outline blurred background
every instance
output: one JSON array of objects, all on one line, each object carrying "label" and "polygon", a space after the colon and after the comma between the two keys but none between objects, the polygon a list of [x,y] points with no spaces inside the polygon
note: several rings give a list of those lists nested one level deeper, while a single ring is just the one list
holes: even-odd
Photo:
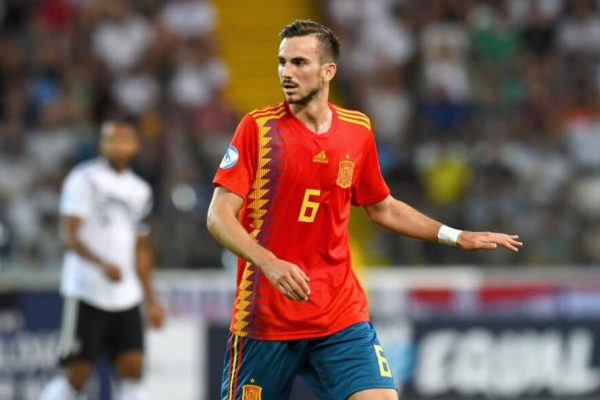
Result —
[{"label": "blurred background", "polygon": [[[196,384],[171,378],[171,387],[188,387],[193,394],[170,398],[215,398],[209,388],[219,372],[205,352],[221,343],[233,286],[233,277],[222,270],[232,260],[206,232],[205,218],[212,191],[211,180],[240,118],[252,109],[282,100],[276,73],[279,29],[296,18],[310,18],[329,25],[340,38],[341,56],[332,100],[366,113],[372,118],[383,172],[395,196],[451,226],[473,230],[496,230],[519,234],[525,245],[517,255],[506,251],[471,253],[393,236],[369,224],[361,210],[354,210],[351,224],[353,256],[374,299],[385,294],[396,301],[372,301],[374,320],[380,319],[398,381],[407,385],[407,398],[516,398],[541,394],[550,398],[600,398],[596,319],[600,314],[600,155],[600,0],[261,0],[0,0],[0,350],[0,399],[32,399],[41,384],[54,370],[51,350],[60,310],[56,289],[62,256],[57,213],[60,187],[66,174],[75,163],[95,156],[98,125],[107,118],[125,116],[135,120],[144,145],[134,169],[152,184],[155,197],[153,220],[159,290],[175,322],[159,337],[155,349],[183,339],[197,344],[194,361],[184,356],[168,365],[169,353],[154,357],[154,371],[188,365]],[[504,392],[488,380],[448,378],[447,386],[418,380],[419,367],[436,358],[418,349],[432,331],[454,329],[454,341],[470,335],[472,326],[489,335],[473,342],[502,347],[502,332],[538,332],[545,343],[559,343],[533,362],[515,362],[544,370],[545,377],[532,376],[522,391]],[[48,349],[45,364],[28,364],[27,350],[34,345]],[[486,363],[500,369],[506,354],[524,354],[519,349],[531,347],[517,340],[518,346]],[[542,369],[564,356],[571,369]],[[465,357],[464,362],[482,367],[481,357]],[[562,382],[558,377],[573,375],[574,382]],[[506,320],[485,322],[490,315]]]},{"label": "blurred background", "polygon": [[592,264],[600,261],[600,200],[600,63],[600,2],[589,0],[424,1],[384,0],[274,1],[162,0],[5,0],[0,5],[0,254],[3,264],[55,266],[61,259],[61,248],[56,234],[58,193],[65,173],[77,162],[95,156],[98,123],[114,115],[127,116],[137,120],[145,145],[135,167],[155,188],[155,248],[164,268],[218,268],[222,252],[205,230],[205,216],[212,189],[211,180],[239,119],[254,108],[282,100],[276,73],[277,32],[294,18],[310,17],[330,25],[341,39],[342,51],[334,101],[369,114],[378,140],[383,172],[395,195],[452,226],[518,232],[527,244],[520,253],[464,253],[387,235],[363,223],[353,223],[353,233],[368,265],[479,263],[521,265]]}]

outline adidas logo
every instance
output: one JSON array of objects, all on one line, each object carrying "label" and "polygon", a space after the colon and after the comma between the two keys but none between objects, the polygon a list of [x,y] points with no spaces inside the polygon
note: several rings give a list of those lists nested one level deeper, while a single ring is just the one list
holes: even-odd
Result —
[{"label": "adidas logo", "polygon": [[327,157],[325,152],[323,149],[322,151],[318,153],[314,156],[312,160],[313,162],[322,163],[328,163]]}]

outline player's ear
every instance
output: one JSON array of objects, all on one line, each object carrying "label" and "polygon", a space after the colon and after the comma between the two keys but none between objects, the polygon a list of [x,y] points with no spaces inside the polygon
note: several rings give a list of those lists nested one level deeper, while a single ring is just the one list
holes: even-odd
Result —
[{"label": "player's ear", "polygon": [[324,79],[328,82],[332,80],[334,77],[336,73],[337,69],[337,65],[334,63],[327,63],[323,65],[323,75]]}]

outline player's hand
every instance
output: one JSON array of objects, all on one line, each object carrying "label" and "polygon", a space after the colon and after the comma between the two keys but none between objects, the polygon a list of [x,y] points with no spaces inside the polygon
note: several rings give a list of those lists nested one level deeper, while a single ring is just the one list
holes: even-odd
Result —
[{"label": "player's hand", "polygon": [[121,269],[113,264],[109,263],[102,263],[101,266],[102,270],[106,277],[110,279],[111,281],[116,282],[120,281],[122,278],[122,273]]},{"label": "player's hand", "polygon": [[493,232],[482,232],[462,231],[458,237],[457,242],[457,246],[465,250],[495,249],[499,246],[503,247],[514,252],[518,252],[523,243],[518,240],[520,236]]},{"label": "player's hand", "polygon": [[296,265],[280,259],[274,259],[261,266],[262,271],[273,286],[282,294],[289,299],[295,301],[307,301],[310,294],[310,290],[308,283],[310,280],[303,270]]},{"label": "player's hand", "polygon": [[164,325],[165,313],[163,308],[160,304],[152,302],[147,304],[147,308],[146,312],[147,312],[148,321],[151,327],[156,328],[160,328]]}]

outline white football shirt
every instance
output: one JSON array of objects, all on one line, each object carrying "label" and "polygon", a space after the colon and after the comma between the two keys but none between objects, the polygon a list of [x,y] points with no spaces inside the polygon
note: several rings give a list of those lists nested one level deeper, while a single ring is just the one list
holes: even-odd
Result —
[{"label": "white football shirt", "polygon": [[129,169],[120,173],[112,168],[104,158],[98,158],[78,164],[69,174],[63,185],[60,204],[60,215],[80,217],[83,221],[79,231],[80,239],[91,251],[102,259],[122,268],[122,279],[117,282],[109,280],[97,265],[79,255],[73,250],[67,249],[64,260],[61,288],[61,292],[64,296],[75,297],[107,311],[114,311],[127,309],[141,303],[143,299],[143,290],[135,267],[135,247],[138,236],[150,233],[144,221],[150,212],[152,205],[152,193],[149,184]]}]

